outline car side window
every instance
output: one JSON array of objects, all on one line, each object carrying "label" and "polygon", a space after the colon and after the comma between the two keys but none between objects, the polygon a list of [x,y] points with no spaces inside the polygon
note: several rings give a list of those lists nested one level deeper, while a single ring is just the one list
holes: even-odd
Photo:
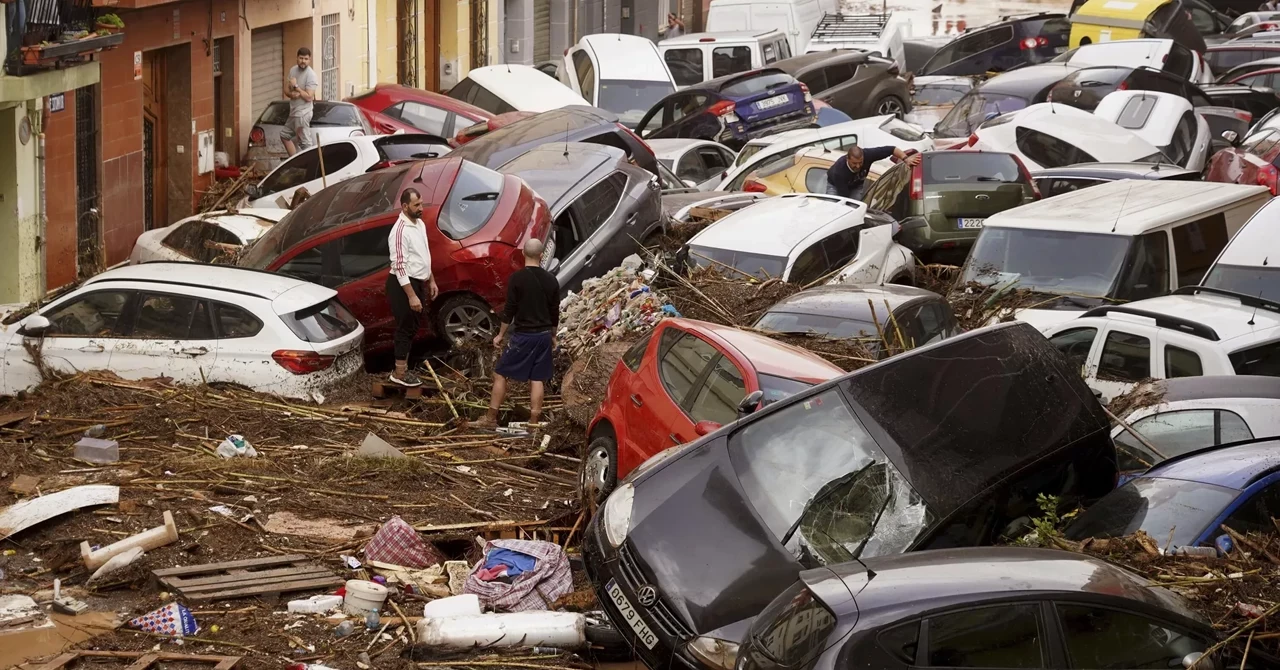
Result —
[{"label": "car side window", "polygon": [[678,86],[688,86],[700,83],[704,80],[703,50],[699,48],[691,48],[687,49],[669,49],[662,55],[675,81]]},{"label": "car side window", "polygon": [[406,123],[424,132],[442,137],[449,137],[447,125],[449,115],[447,111],[415,102],[407,101],[402,105],[400,118]]},{"label": "car side window", "polygon": [[750,48],[746,46],[735,46],[731,47],[719,47],[712,50],[712,77],[716,78],[746,71],[752,69]]},{"label": "car side window", "polygon": [[1188,109],[1182,116],[1177,125],[1169,149],[1169,158],[1180,165],[1185,165],[1193,150],[1198,127],[1196,114]]},{"label": "car side window", "polygon": [[589,100],[594,99],[595,87],[595,77],[594,66],[589,56],[584,51],[580,50],[573,53],[572,58],[576,73],[576,77],[582,93],[583,97]]},{"label": "car side window", "polygon": [[162,244],[194,260],[203,260],[203,240],[207,238],[210,232],[208,228],[215,227],[205,221],[199,220],[194,220],[181,225],[165,237]]},{"label": "car side window", "polygon": [[94,291],[72,300],[44,314],[51,324],[44,337],[102,337],[114,335],[120,317],[132,295],[132,291]]},{"label": "car side window", "polygon": [[1195,56],[1189,49],[1175,42],[1172,46],[1171,51],[1164,63],[1163,70],[1177,75],[1185,79],[1191,80]]},{"label": "car side window", "polygon": [[1169,379],[1183,377],[1197,377],[1203,375],[1203,367],[1199,355],[1192,351],[1172,345],[1166,345],[1164,349],[1165,378]]},{"label": "car side window", "polygon": [[1179,287],[1198,285],[1216,258],[1226,245],[1229,237],[1227,233],[1225,215],[1221,212],[1175,228],[1171,231],[1173,239],[1175,260]]},{"label": "car side window", "polygon": [[659,368],[659,377],[664,388],[675,404],[683,406],[696,381],[708,364],[718,353],[711,345],[694,335],[675,328],[668,328],[663,334],[660,344],[662,351]]},{"label": "car side window", "polygon": [[1018,149],[1029,158],[1044,168],[1060,167],[1085,162],[1097,162],[1096,158],[1074,145],[1048,134],[1025,127],[1018,127],[1015,132],[1015,139]]},{"label": "car side window", "polygon": [[762,47],[763,60],[764,64],[770,64],[778,60],[776,49],[772,43],[764,43]]},{"label": "car side window", "polygon": [[128,337],[135,339],[155,339],[194,340],[213,339],[214,333],[206,301],[197,298],[165,294],[142,294],[134,325]]},{"label": "car side window", "polygon": [[826,258],[826,267],[832,270],[842,267],[852,261],[858,252],[859,230],[855,229],[846,229],[837,232],[822,240],[821,245]]},{"label": "car side window", "polygon": [[358,157],[358,152],[354,145],[348,142],[337,142],[332,144],[326,144],[321,148],[324,168],[325,172],[331,175],[353,163]]},{"label": "car side window", "polygon": [[263,325],[261,321],[251,314],[241,308],[221,303],[215,303],[213,308],[215,321],[218,327],[218,335],[220,339],[250,338],[260,332]]},{"label": "car side window", "polygon": [[[832,65],[824,68],[828,88],[833,88],[841,85],[853,79],[856,73],[856,66],[851,63],[846,62]],[[817,93],[817,91],[812,92]]]},{"label": "car side window", "polygon": [[806,169],[804,181],[806,191],[810,193],[816,193],[821,194],[826,192],[826,188],[828,184],[827,177],[827,169],[818,167]]},{"label": "car side window", "polygon": [[1269,534],[1275,532],[1275,527],[1272,520],[1280,517],[1280,482],[1276,482],[1258,492],[1242,503],[1226,520],[1225,525],[1242,534],[1255,533],[1262,533]]},{"label": "car side window", "polygon": [[494,93],[480,85],[476,85],[474,89],[475,93],[474,99],[468,102],[480,108],[495,114],[501,114],[509,112],[516,111],[512,106],[507,103]]},{"label": "car side window", "polygon": [[1063,642],[1067,651],[1069,668],[1085,670],[1104,668],[1175,668],[1182,666],[1182,659],[1193,652],[1204,652],[1207,648],[1205,641],[1193,637],[1153,619],[1133,613],[1080,604],[1057,603],[1056,607],[1062,630]]},{"label": "car side window", "polygon": [[352,233],[336,240],[332,240],[303,251],[284,264],[277,272],[333,288],[383,268],[389,266],[389,227],[383,226]]},{"label": "car side window", "polygon": [[1087,364],[1092,346],[1097,334],[1097,329],[1093,327],[1082,327],[1065,330],[1056,334],[1049,338],[1050,343],[1058,349],[1077,370],[1083,370]]},{"label": "car side window", "polygon": [[1071,192],[1097,185],[1102,183],[1096,180],[1088,179],[1062,178],[1043,178],[1035,180],[1043,198],[1048,198],[1053,196]]},{"label": "car side window", "polygon": [[828,270],[821,243],[814,243],[798,255],[787,278],[788,283],[804,286],[820,278]]},{"label": "car side window", "polygon": [[816,68],[798,76],[797,80],[808,88],[811,93],[815,95],[820,93],[828,88],[826,73],[825,69],[821,68]]},{"label": "car side window", "polygon": [[888,212],[892,209],[899,196],[901,178],[909,168],[906,163],[902,163],[885,172],[875,183],[870,186],[864,195],[864,199],[869,209]]},{"label": "car side window", "polygon": [[1163,230],[1141,235],[1131,249],[1120,285],[1120,290],[1117,297],[1130,301],[1165,295],[1169,292],[1169,261],[1168,236]]},{"label": "car side window", "polygon": [[[1132,423],[1132,427],[1158,449],[1163,458],[1172,458],[1197,449],[1250,439],[1254,436],[1240,416],[1228,410],[1198,409],[1164,412],[1145,417]],[[1147,450],[1139,441],[1126,431],[1122,431],[1115,439],[1117,445],[1146,454]],[[1121,470],[1147,469],[1155,463],[1144,462],[1140,465],[1135,463]]]},{"label": "car side window", "polygon": [[622,360],[627,367],[633,372],[638,371],[644,355],[652,338],[653,332],[651,329],[650,332],[645,335],[630,347],[623,355]]},{"label": "car side window", "polygon": [[877,642],[882,649],[899,662],[914,666],[917,657],[920,623],[919,621],[912,621],[883,631],[877,637]]},{"label": "car side window", "polygon": [[573,203],[574,218],[578,228],[577,232],[580,240],[586,240],[609,218],[622,199],[627,181],[626,173],[614,172],[589,189]]},{"label": "car side window", "polygon": [[1097,377],[1103,380],[1129,382],[1137,382],[1151,377],[1150,354],[1151,348],[1149,338],[1131,333],[1114,330],[1107,334],[1099,362]]},{"label": "car side window", "polygon": [[717,174],[722,173],[728,169],[731,163],[730,157],[726,155],[717,147],[706,146],[697,148],[697,154],[701,157],[702,163],[706,171],[704,179],[709,179]]},{"label": "car side window", "polygon": [[295,155],[283,163],[274,171],[264,179],[260,187],[261,196],[266,196],[299,186],[320,178],[319,169],[319,159],[317,150],[308,150]]},{"label": "car side window", "polygon": [[745,384],[742,371],[728,357],[720,356],[707,378],[698,390],[690,410],[690,416],[694,422],[709,421],[722,425],[737,420],[737,407],[745,395]]},{"label": "car side window", "polygon": [[926,622],[928,648],[925,655],[928,667],[961,668],[1044,668],[1043,637],[1040,622],[1040,606],[1036,603],[1018,603],[952,612],[928,618]]},{"label": "car side window", "polygon": [[674,170],[677,176],[682,179],[688,179],[698,183],[705,181],[708,178],[707,171],[702,155],[696,151],[690,151],[683,154],[677,162]]},{"label": "car side window", "polygon": [[474,93],[475,83],[469,78],[465,78],[447,92],[447,95],[452,98],[469,102],[474,98]]}]

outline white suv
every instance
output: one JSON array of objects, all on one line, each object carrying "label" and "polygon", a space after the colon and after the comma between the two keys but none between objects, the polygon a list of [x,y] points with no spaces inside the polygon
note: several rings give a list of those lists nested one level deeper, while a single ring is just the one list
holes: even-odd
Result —
[{"label": "white suv", "polygon": [[1046,329],[1044,334],[1071,361],[1080,366],[1087,384],[1102,395],[1104,402],[1126,392],[1141,380],[1216,375],[1247,375],[1280,376],[1280,303],[1206,287],[1184,287],[1171,295],[1087,310],[1081,317]]}]

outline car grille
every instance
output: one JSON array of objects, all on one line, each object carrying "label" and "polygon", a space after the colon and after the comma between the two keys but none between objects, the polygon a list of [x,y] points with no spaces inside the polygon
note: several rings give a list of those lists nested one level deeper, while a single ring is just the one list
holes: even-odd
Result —
[{"label": "car grille", "polygon": [[[665,603],[660,596],[658,600],[651,608],[641,608],[638,603],[634,604],[640,611],[647,612],[651,621],[667,636],[682,639],[686,639],[693,636],[693,632],[681,620]],[[644,577],[630,550],[628,543],[624,542],[618,549],[618,557],[619,575],[633,594],[641,586],[649,583]]]}]

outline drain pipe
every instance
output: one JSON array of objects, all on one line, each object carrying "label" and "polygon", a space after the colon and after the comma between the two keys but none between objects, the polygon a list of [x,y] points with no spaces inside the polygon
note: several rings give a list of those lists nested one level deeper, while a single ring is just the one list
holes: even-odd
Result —
[{"label": "drain pipe", "polygon": [[[37,265],[38,269],[36,293],[42,297],[45,292],[44,288],[47,284],[46,274],[47,260],[47,230],[48,226],[47,207],[47,184],[45,171],[46,165],[46,137],[45,130],[47,117],[49,112],[42,99],[34,104],[40,104],[39,124],[38,133],[33,133],[37,140],[36,151],[37,166],[36,177],[39,196],[39,236],[36,242]],[[29,107],[28,116],[32,116]]]},{"label": "drain pipe", "polygon": [[372,90],[378,82],[377,67],[377,2],[367,2],[367,56],[368,60],[367,69],[368,88]]}]

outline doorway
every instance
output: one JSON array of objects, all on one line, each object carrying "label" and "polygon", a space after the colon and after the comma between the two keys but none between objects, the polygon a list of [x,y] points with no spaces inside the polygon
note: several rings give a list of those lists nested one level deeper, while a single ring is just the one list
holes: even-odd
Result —
[{"label": "doorway", "polygon": [[189,43],[143,53],[143,73],[144,229],[163,227],[192,214],[193,162],[196,155],[191,116],[191,48]]},{"label": "doorway", "polygon": [[238,146],[234,127],[236,117],[235,104],[235,74],[236,70],[233,38],[228,37],[215,40],[213,49],[214,63],[214,122],[216,151],[227,153],[229,165],[239,165]]},{"label": "doorway", "polygon": [[144,229],[149,230],[167,225],[167,189],[156,186],[165,184],[164,176],[167,170],[167,157],[162,139],[165,135],[164,121],[165,76],[166,64],[162,50],[145,52],[143,60],[143,124],[144,178]]},{"label": "doorway", "polygon": [[99,84],[78,88],[75,93],[76,132],[75,145],[76,167],[77,229],[77,259],[78,277],[82,279],[100,272],[104,267],[104,262],[99,212],[99,130],[98,99]]}]

